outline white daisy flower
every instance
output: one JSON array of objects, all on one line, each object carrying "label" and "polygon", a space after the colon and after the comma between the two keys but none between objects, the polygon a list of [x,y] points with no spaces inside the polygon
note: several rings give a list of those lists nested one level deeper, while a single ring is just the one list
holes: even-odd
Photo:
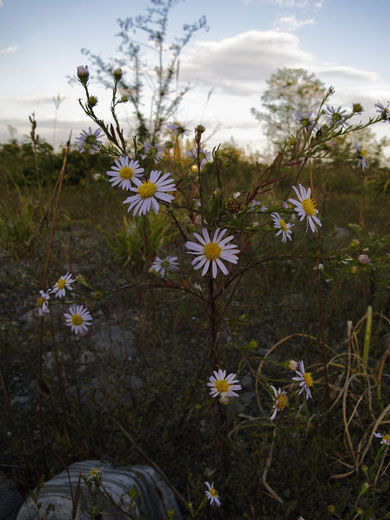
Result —
[{"label": "white daisy flower", "polygon": [[77,335],[78,333],[83,334],[87,332],[88,328],[91,324],[92,318],[88,310],[81,305],[74,305],[69,308],[69,313],[64,313],[66,320],[66,325],[71,327],[71,330]]},{"label": "white daisy flower", "polygon": [[159,205],[156,198],[168,203],[169,203],[175,198],[167,192],[176,190],[176,187],[173,179],[168,177],[172,174],[168,173],[161,176],[161,171],[156,170],[152,170],[149,179],[142,182],[138,178],[134,178],[133,181],[136,187],[130,187],[130,191],[137,192],[137,194],[129,197],[122,204],[129,204],[128,213],[133,207],[134,209],[133,215],[140,214],[138,215],[145,214],[152,208],[157,216],[159,209]]},{"label": "white daisy flower", "polygon": [[214,397],[220,396],[222,400],[226,400],[226,398],[231,397],[238,396],[238,394],[234,391],[243,389],[236,378],[236,374],[230,374],[226,377],[226,371],[219,368],[218,372],[216,371],[213,372],[214,375],[209,378],[210,383],[207,383],[207,386],[211,387],[210,394]]},{"label": "white daisy flower", "polygon": [[236,264],[238,260],[237,254],[239,253],[239,249],[233,244],[227,244],[233,239],[233,235],[222,239],[228,229],[221,230],[217,228],[211,241],[209,234],[206,228],[202,228],[203,237],[196,233],[194,233],[195,238],[200,242],[200,244],[189,241],[186,242],[185,247],[193,251],[188,251],[189,254],[197,255],[192,262],[195,270],[199,269],[203,266],[202,275],[203,277],[208,270],[211,263],[213,279],[217,277],[217,267],[219,267],[225,276],[229,272],[221,260],[221,259]]},{"label": "white daisy flower", "polygon": [[54,296],[61,298],[65,296],[65,289],[71,290],[71,284],[75,281],[72,277],[71,273],[68,272],[63,276],[60,277],[54,285],[51,291],[56,295]]},{"label": "white daisy flower", "polygon": [[307,190],[299,183],[299,191],[294,185],[293,188],[298,196],[298,201],[293,199],[289,199],[289,202],[293,203],[296,207],[295,210],[301,218],[300,219],[301,222],[306,216],[307,220],[307,224],[306,231],[309,224],[313,234],[316,230],[315,224],[322,226],[321,222],[316,215],[319,211],[315,208],[315,204],[314,199],[310,198],[311,192],[310,186]]},{"label": "white daisy flower", "polygon": [[276,236],[282,234],[282,242],[286,242],[286,239],[292,240],[291,233],[292,235],[291,227],[293,227],[293,224],[288,223],[286,224],[285,220],[281,217],[280,217],[279,213],[272,213],[271,216],[274,221],[274,227],[279,230],[276,234]]},{"label": "white daisy flower", "polygon": [[40,290],[40,296],[37,300],[38,310],[38,315],[42,317],[46,314],[49,313],[48,305],[48,301],[50,297],[49,293],[46,293],[42,290]]},{"label": "white daisy flower", "polygon": [[216,491],[214,487],[214,483],[204,482],[208,489],[204,492],[209,500],[211,505],[215,505],[219,506],[221,505],[221,501],[220,501],[218,492]]},{"label": "white daisy flower", "polygon": [[151,270],[161,273],[161,276],[164,277],[166,273],[170,272],[177,271],[179,270],[177,261],[179,257],[173,256],[167,256],[166,258],[162,259],[161,259],[157,256],[153,264],[152,265]]},{"label": "white daisy flower", "polygon": [[288,401],[287,392],[285,391],[281,391],[281,389],[276,390],[275,386],[270,385],[275,395],[273,409],[274,409],[273,413],[270,418],[270,420],[273,420],[278,412],[285,409],[288,405]]},{"label": "white daisy flower", "polygon": [[126,190],[130,190],[131,185],[131,181],[136,177],[140,177],[141,173],[144,172],[144,168],[140,168],[138,161],[130,160],[128,156],[120,156],[119,160],[115,159],[116,166],[112,166],[112,171],[107,171],[107,175],[113,178],[109,179],[113,186],[119,185],[119,187]]},{"label": "white daisy flower", "polygon": [[304,364],[302,360],[299,363],[300,370],[296,370],[295,372],[297,373],[299,377],[293,377],[292,379],[296,381],[300,381],[300,385],[301,389],[298,394],[299,396],[305,389],[306,395],[306,399],[312,398],[312,395],[310,389],[313,385],[313,380],[312,376],[310,372],[305,372]]},{"label": "white daisy flower", "polygon": [[377,438],[381,438],[382,439],[380,444],[384,444],[388,446],[390,446],[390,436],[389,434],[385,434],[383,435],[380,433],[374,433],[374,434]]}]

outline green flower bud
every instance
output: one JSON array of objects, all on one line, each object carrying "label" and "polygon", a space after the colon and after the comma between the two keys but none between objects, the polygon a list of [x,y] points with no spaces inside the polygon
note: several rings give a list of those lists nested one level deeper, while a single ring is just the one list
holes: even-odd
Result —
[{"label": "green flower bud", "polygon": [[362,103],[354,103],[352,107],[353,113],[359,113],[363,111],[364,110],[362,105],[360,104]]},{"label": "green flower bud", "polygon": [[91,108],[95,106],[98,102],[98,100],[96,96],[90,96],[87,101],[89,107]]},{"label": "green flower bud", "polygon": [[114,71],[114,78],[117,82],[118,81],[122,78],[123,74],[122,70],[119,68],[115,70]]}]

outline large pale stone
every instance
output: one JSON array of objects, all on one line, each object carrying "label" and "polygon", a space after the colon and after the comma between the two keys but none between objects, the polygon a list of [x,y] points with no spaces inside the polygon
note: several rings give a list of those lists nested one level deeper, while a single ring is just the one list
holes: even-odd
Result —
[{"label": "large pale stone", "polygon": [[[102,470],[102,485],[109,495],[111,499],[95,488],[96,493],[90,492],[87,485],[82,479],[80,499],[77,511],[76,520],[85,520],[93,517],[90,512],[92,506],[97,505],[102,512],[103,520],[118,520],[132,518],[136,519],[163,520],[167,518],[168,510],[174,510],[174,520],[181,520],[182,518],[173,493],[159,474],[152,468],[148,466],[114,467],[110,464],[94,460],[73,463],[68,469],[68,473],[64,471],[47,482],[43,485],[35,502],[40,503],[40,512],[31,497],[24,503],[18,515],[16,520],[36,520],[44,514],[45,520],[70,520],[72,516],[72,493],[74,497],[80,472],[86,477],[93,467]],[[115,504],[119,505],[122,510],[128,511],[131,503],[130,493],[136,488],[138,492],[138,497],[132,506],[133,516],[126,516]],[[45,512],[49,507],[50,511],[46,517]]]}]

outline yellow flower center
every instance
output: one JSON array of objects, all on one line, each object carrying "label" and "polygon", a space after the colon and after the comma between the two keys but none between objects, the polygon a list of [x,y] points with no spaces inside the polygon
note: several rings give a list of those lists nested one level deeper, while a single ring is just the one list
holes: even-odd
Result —
[{"label": "yellow flower center", "polygon": [[211,260],[215,260],[220,257],[221,251],[222,251],[220,246],[217,243],[211,242],[204,246],[204,254],[208,260],[213,261]]},{"label": "yellow flower center", "polygon": [[305,372],[304,374],[304,378],[306,386],[309,387],[313,386],[313,380],[312,376],[310,372]]},{"label": "yellow flower center", "polygon": [[217,382],[216,380],[215,386],[219,393],[223,393],[228,391],[230,386],[228,382],[225,380],[218,380]]},{"label": "yellow flower center", "polygon": [[66,285],[66,281],[63,279],[59,279],[57,282],[57,289],[60,290],[64,289]]},{"label": "yellow flower center", "polygon": [[91,468],[91,469],[88,474],[89,475],[87,476],[92,478],[99,475],[100,474],[100,470],[96,468]]},{"label": "yellow flower center", "polygon": [[311,198],[307,198],[302,201],[302,206],[306,214],[306,215],[311,216],[315,215],[317,211],[315,208],[315,204],[313,200]]},{"label": "yellow flower center", "polygon": [[217,491],[216,491],[214,487],[211,487],[209,491],[211,496],[213,497],[217,497],[219,496]]},{"label": "yellow flower center", "polygon": [[84,320],[83,320],[82,316],[78,315],[79,314],[74,314],[71,320],[73,325],[78,326],[82,324]]},{"label": "yellow flower center", "polygon": [[386,434],[382,436],[383,440],[388,443],[390,444],[390,435],[388,434]]},{"label": "yellow flower center", "polygon": [[360,153],[362,156],[366,158],[366,151],[362,148],[360,151]]},{"label": "yellow flower center", "polygon": [[275,403],[275,405],[278,410],[282,410],[288,406],[288,397],[284,394],[280,394],[282,395],[279,395]]},{"label": "yellow flower center", "polygon": [[281,228],[283,232],[287,232],[288,230],[288,228],[287,227],[284,219],[280,219],[279,222]]},{"label": "yellow flower center", "polygon": [[41,297],[39,297],[37,301],[37,304],[39,308],[42,308],[44,302],[46,301],[45,298]]},{"label": "yellow flower center", "polygon": [[126,180],[132,178],[134,174],[134,172],[132,168],[125,166],[121,168],[121,169],[119,172],[121,178]]},{"label": "yellow flower center", "polygon": [[142,185],[138,187],[138,192],[141,198],[145,199],[153,196],[157,190],[157,185],[150,181],[145,181]]}]

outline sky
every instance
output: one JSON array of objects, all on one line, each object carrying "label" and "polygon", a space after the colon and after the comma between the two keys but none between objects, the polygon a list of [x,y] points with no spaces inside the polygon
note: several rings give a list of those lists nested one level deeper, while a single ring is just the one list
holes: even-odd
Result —
[{"label": "sky", "polygon": [[[175,117],[190,129],[201,123],[207,128],[208,148],[232,140],[248,152],[266,149],[267,145],[260,125],[250,112],[251,106],[261,110],[261,96],[266,88],[266,80],[280,67],[304,68],[336,91],[329,104],[347,109],[358,100],[366,108],[360,119],[375,115],[374,104],[379,101],[385,105],[390,98],[390,83],[388,22],[390,18],[390,0],[251,0],[178,0],[169,17],[168,39],[182,35],[182,24],[195,22],[204,14],[207,19],[208,30],[198,31],[183,51],[180,60],[180,82],[191,86]],[[84,96],[81,84],[70,85],[67,78],[74,75],[78,65],[91,65],[81,51],[84,47],[106,59],[120,56],[117,50],[120,40],[116,35],[119,31],[117,20],[142,14],[150,3],[146,0],[6,0],[0,1],[0,142],[6,142],[13,136],[19,140],[26,140],[29,133],[28,115],[34,112],[38,125],[37,132],[50,143],[58,146],[66,141],[72,129],[73,140],[84,129],[97,127],[84,114],[77,101]],[[93,80],[90,91],[100,99],[95,112],[109,122],[110,93]],[[133,120],[131,105],[120,106],[119,115],[125,129],[129,129]],[[379,123],[376,131],[378,138],[390,135],[390,125]],[[55,133],[54,126],[56,111],[53,99],[59,95],[62,100],[58,109]],[[151,55],[145,47],[145,59],[151,63]],[[149,99],[146,97],[144,109],[149,114]]]}]

